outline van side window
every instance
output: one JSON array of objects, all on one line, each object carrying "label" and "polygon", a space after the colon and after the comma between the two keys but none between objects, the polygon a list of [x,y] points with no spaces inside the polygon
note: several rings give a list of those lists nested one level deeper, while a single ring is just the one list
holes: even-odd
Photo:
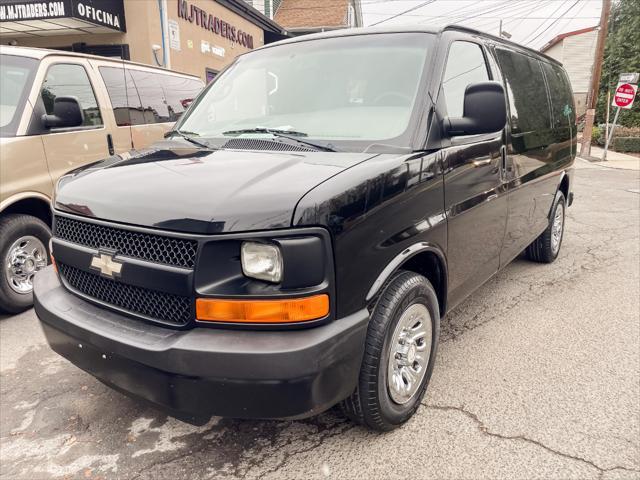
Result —
[{"label": "van side window", "polygon": [[514,134],[545,130],[551,127],[550,109],[542,71],[539,60],[517,52],[501,49],[496,49],[496,53],[506,85],[506,89],[509,100],[511,129]]},{"label": "van side window", "polygon": [[571,88],[566,74],[560,66],[542,62],[542,68],[546,77],[550,95],[553,118],[553,127],[557,128],[575,124],[575,111]]},{"label": "van side window", "polygon": [[448,115],[452,117],[463,117],[463,110],[464,94],[467,86],[470,84],[489,80],[488,72],[484,56],[479,45],[470,42],[462,41],[454,41],[449,50],[445,73],[442,84]]},{"label": "van side window", "polygon": [[140,124],[144,123],[142,105],[132,77],[130,71],[123,68],[115,67],[100,67],[99,71],[102,77],[108,92],[116,121],[118,126],[127,126]]},{"label": "van side window", "polygon": [[170,121],[177,121],[182,114],[203,88],[202,83],[196,80],[183,77],[167,75],[162,75],[162,85],[170,115]]},{"label": "van side window", "polygon": [[171,122],[171,116],[167,104],[162,86],[162,79],[163,75],[158,73],[139,70],[130,70],[141,101],[144,121],[145,124]]},{"label": "van side window", "polygon": [[61,96],[73,96],[77,98],[81,108],[84,112],[84,122],[81,126],[102,126],[103,122],[98,104],[91,84],[85,69],[82,65],[72,64],[55,64],[50,67],[43,85],[41,95],[44,105],[47,114],[52,114],[55,98]]}]

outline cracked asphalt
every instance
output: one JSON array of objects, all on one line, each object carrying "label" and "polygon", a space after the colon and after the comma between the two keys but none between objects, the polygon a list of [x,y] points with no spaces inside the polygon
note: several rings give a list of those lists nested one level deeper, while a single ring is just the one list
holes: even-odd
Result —
[{"label": "cracked asphalt", "polygon": [[553,265],[540,265],[517,259],[443,320],[439,355],[429,391],[415,417],[401,429],[383,435],[355,427],[333,411],[305,421],[245,421],[215,418],[203,427],[189,426],[113,391],[51,352],[45,343],[33,311],[0,320],[0,479],[254,479],[373,478],[640,479],[640,173],[604,168],[576,160],[576,202],[568,211],[567,228],[560,257]]}]

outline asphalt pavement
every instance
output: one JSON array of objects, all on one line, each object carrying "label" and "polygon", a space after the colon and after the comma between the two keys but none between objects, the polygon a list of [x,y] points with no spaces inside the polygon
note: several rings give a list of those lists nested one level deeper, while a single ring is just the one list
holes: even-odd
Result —
[{"label": "asphalt pavement", "polygon": [[115,392],[53,353],[47,346],[33,311],[0,319],[0,479],[252,479],[397,478],[480,479],[640,479],[640,172],[599,167],[578,159],[576,166],[575,204],[568,211],[567,228],[559,260],[548,266],[517,259],[443,320],[437,364],[428,393],[415,417],[401,429],[385,434],[372,433],[349,423],[334,410],[306,421],[245,421],[215,418],[203,427],[192,427]]}]

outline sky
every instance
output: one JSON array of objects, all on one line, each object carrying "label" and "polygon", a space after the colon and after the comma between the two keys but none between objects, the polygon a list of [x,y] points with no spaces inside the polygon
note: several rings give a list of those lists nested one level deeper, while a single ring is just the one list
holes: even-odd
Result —
[{"label": "sky", "polygon": [[460,24],[496,35],[499,33],[500,19],[503,23],[502,30],[510,34],[513,41],[538,49],[560,34],[598,25],[602,6],[602,0],[361,0],[365,27],[377,24],[381,26],[408,25],[416,25],[443,26],[449,24]]}]

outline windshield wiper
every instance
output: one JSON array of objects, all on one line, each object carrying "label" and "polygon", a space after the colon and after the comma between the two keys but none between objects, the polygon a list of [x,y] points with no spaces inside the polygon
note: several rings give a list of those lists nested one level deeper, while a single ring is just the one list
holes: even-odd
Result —
[{"label": "windshield wiper", "polygon": [[192,137],[200,135],[194,132],[175,130],[171,130],[165,133],[164,138],[169,138],[174,135],[176,135],[182,138],[197,146],[211,150],[217,150],[218,148],[206,143],[206,142],[195,139]]},{"label": "windshield wiper", "polygon": [[285,138],[294,142],[312,147],[318,150],[332,152],[338,151],[332,147],[300,139],[299,137],[308,137],[306,133],[293,130],[274,129],[262,127],[251,128],[226,131],[222,135],[237,135],[249,133],[265,133],[270,134],[278,138]]}]

